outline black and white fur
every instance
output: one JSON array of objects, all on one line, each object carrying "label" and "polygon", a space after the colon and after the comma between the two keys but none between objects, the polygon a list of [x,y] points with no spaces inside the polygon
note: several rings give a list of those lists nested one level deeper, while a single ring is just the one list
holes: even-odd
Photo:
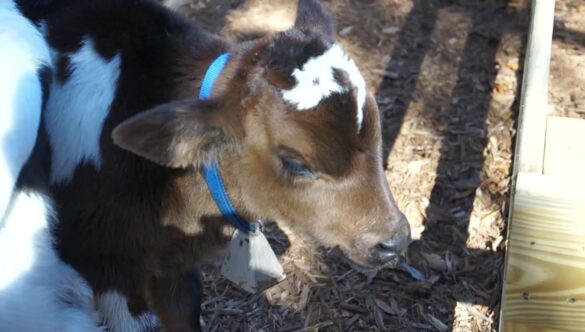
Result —
[{"label": "black and white fur", "polygon": [[51,62],[49,49],[36,25],[22,15],[19,4],[11,0],[2,0],[0,4],[0,311],[0,331],[101,331],[97,323],[99,318],[93,307],[93,297],[92,290],[78,273],[59,259],[55,249],[51,229],[54,219],[52,202],[48,194],[48,177],[42,145],[45,139],[41,123],[43,105],[46,101],[50,80]]}]

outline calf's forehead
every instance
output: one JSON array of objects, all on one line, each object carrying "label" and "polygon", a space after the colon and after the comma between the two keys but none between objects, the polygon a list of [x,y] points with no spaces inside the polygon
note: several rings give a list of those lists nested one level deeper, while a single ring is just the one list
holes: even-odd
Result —
[{"label": "calf's forehead", "polygon": [[[299,152],[315,166],[332,175],[344,176],[356,166],[356,156],[378,150],[375,145],[379,143],[376,124],[378,120],[376,103],[369,99],[365,81],[354,61],[345,53],[339,45],[328,42],[317,35],[303,34],[294,31],[280,34],[268,44],[269,56],[267,80],[276,88],[277,96],[281,99],[284,106],[284,112],[277,112],[277,120],[271,124],[269,129],[273,134],[275,145],[290,148]],[[268,108],[274,109],[273,102]]]},{"label": "calf's forehead", "polygon": [[345,111],[353,113],[353,121],[357,134],[361,130],[364,119],[364,110],[367,93],[366,84],[356,64],[344,51],[340,45],[333,43],[322,35],[310,31],[304,32],[294,29],[271,36],[267,41],[266,47],[267,61],[267,69],[265,77],[271,85],[277,88],[283,101],[291,106],[291,110],[299,112],[310,112],[319,109],[333,97],[341,95],[347,95],[353,98],[355,107],[346,107]]},{"label": "calf's forehead", "polygon": [[318,106],[325,104],[335,104],[332,97],[346,95],[354,99],[354,105],[343,104],[345,111],[355,113],[354,118],[358,131],[362,128],[365,103],[367,94],[365,81],[355,63],[342,49],[339,45],[333,44],[323,52],[317,53],[308,58],[304,63],[300,63],[291,73],[294,83],[292,87],[281,90],[283,99],[294,106],[294,110],[301,112],[323,108]]},{"label": "calf's forehead", "polygon": [[[318,108],[301,112],[289,109],[285,111],[267,126],[274,140],[271,142],[278,148],[289,148],[299,153],[313,166],[318,170],[334,177],[345,176],[360,169],[359,165],[371,159],[367,156],[375,156],[379,149],[380,141],[375,121],[378,119],[369,101],[364,108],[365,117],[362,130],[358,134],[353,110],[356,108],[354,97],[347,94],[331,96],[326,103],[322,103]],[[348,108],[353,112],[347,112]]]}]

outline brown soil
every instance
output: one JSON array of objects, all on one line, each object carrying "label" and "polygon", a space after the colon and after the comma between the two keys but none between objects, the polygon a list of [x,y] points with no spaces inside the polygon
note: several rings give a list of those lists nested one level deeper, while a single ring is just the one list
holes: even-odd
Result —
[{"label": "brown soil", "polygon": [[[337,251],[318,248],[297,235],[269,224],[271,239],[287,272],[287,281],[263,293],[253,296],[244,294],[220,277],[216,268],[206,267],[203,313],[208,331],[496,331],[498,326],[511,166],[519,81],[528,19],[527,0],[323,0],[335,15],[339,41],[358,63],[372,91],[376,93],[383,119],[385,151],[387,155],[387,177],[399,205],[409,218],[415,239],[410,251],[409,264],[424,275],[418,276],[401,271],[357,272]],[[234,39],[246,39],[291,27],[297,1],[277,0],[164,0],[170,5],[212,30]],[[552,65],[551,97],[562,114],[585,117],[585,84],[574,84],[585,79],[585,32],[582,0],[556,0],[559,4]]]},{"label": "brown soil", "polygon": [[555,13],[555,27],[552,51],[549,99],[555,107],[555,115],[570,117],[585,118],[585,3],[581,0],[566,0],[557,2]]}]

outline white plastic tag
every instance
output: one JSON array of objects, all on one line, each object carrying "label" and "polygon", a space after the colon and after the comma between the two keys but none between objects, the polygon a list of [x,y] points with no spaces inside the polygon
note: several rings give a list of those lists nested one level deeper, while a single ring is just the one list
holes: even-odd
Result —
[{"label": "white plastic tag", "polygon": [[236,230],[233,235],[229,245],[229,248],[221,268],[221,273],[238,287],[252,294],[260,292],[277,284],[285,279],[285,275],[283,269],[270,245],[261,230],[257,229],[254,233],[247,233]]}]

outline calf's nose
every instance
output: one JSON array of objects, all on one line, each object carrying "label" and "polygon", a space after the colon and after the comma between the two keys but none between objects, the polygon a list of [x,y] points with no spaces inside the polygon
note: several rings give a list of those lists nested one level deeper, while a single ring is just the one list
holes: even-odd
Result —
[{"label": "calf's nose", "polygon": [[389,239],[382,241],[378,242],[375,249],[378,257],[382,262],[386,262],[394,259],[398,256],[405,254],[410,243],[411,242],[410,229],[405,219],[400,223],[400,227],[396,233]]}]

